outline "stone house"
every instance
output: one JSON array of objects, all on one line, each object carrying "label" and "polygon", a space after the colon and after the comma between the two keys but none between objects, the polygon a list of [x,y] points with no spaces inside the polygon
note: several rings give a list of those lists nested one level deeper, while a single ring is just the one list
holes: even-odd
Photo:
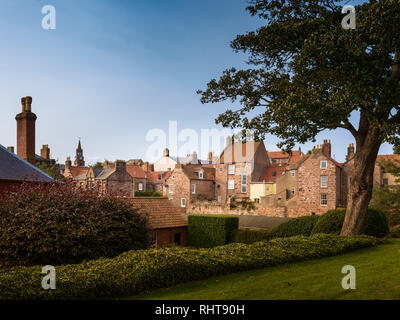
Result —
[{"label": "stone house", "polygon": [[[286,210],[288,216],[295,215],[300,215],[321,214],[329,210],[344,206],[342,183],[343,175],[343,165],[339,163],[331,157],[331,146],[330,141],[325,140],[323,145],[315,147],[312,152],[299,161],[286,167],[286,169],[276,181],[276,195],[269,196],[262,198],[261,203],[267,207],[282,208]],[[297,211],[291,215],[290,211]]]},{"label": "stone house", "polygon": [[170,176],[166,179],[163,194],[177,207],[185,208],[197,200],[215,200],[215,169],[211,167],[199,165],[190,165],[176,164],[175,169],[171,172]]},{"label": "stone house", "polygon": [[270,161],[268,154],[262,141],[235,142],[228,138],[226,147],[221,154],[218,162],[215,166],[216,192],[216,198],[219,203],[226,204],[233,198],[237,200],[250,199],[250,186],[251,182],[259,182],[264,168],[270,166]]},{"label": "stone house", "polygon": [[165,197],[136,197],[129,200],[138,211],[138,213],[146,216],[148,221],[148,226],[152,233],[151,245],[154,247],[160,247],[173,244],[183,246],[187,246],[187,220],[184,215],[184,210],[176,207]]},{"label": "stone house", "polygon": [[118,159],[112,167],[103,167],[102,169],[90,167],[82,174],[71,179],[78,187],[97,190],[100,194],[113,194],[125,197],[134,197],[134,180],[131,175],[127,171],[126,162]]}]

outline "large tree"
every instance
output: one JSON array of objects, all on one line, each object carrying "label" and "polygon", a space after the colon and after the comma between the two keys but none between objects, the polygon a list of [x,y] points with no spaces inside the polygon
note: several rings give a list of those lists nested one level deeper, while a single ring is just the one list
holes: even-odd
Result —
[{"label": "large tree", "polygon": [[214,79],[209,82],[205,91],[199,91],[202,103],[229,102],[228,110],[217,118],[216,122],[228,127],[254,130],[255,138],[262,139],[268,133],[278,136],[281,140],[279,146],[289,150],[297,143],[304,143],[315,138],[320,131],[341,128],[348,130],[356,140],[355,170],[349,192],[346,216],[341,235],[357,234],[361,233],[372,191],[374,166],[379,149],[383,141],[399,145],[400,121],[400,65],[400,5],[398,0],[371,0],[355,7],[356,11],[356,29],[343,29],[342,24],[343,17],[341,1],[329,0],[251,0],[247,9],[251,15],[264,19],[265,25],[253,32],[238,36],[230,43],[234,51],[248,54],[249,70],[225,70],[219,80]]}]

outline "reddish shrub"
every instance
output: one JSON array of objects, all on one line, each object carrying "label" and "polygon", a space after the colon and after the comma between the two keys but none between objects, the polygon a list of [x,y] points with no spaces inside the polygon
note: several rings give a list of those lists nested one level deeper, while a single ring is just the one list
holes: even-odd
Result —
[{"label": "reddish shrub", "polygon": [[25,183],[15,189],[13,193],[1,196],[0,201],[0,259],[3,263],[11,265],[20,264],[28,265],[39,264],[49,264],[53,265],[80,262],[86,259],[92,259],[102,257],[112,257],[128,250],[146,248],[148,243],[148,231],[145,218],[141,216],[126,202],[112,196],[99,196],[96,192],[78,189],[69,183],[39,184],[34,185]]}]

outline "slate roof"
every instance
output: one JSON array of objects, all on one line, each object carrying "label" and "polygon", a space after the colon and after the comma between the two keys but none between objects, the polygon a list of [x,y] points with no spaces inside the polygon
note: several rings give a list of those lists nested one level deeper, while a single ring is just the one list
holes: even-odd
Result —
[{"label": "slate roof", "polygon": [[15,154],[4,147],[5,146],[0,145],[0,180],[24,181],[47,182],[53,182],[54,179],[28,162],[19,157]]},{"label": "slate roof", "polygon": [[154,229],[159,229],[177,227],[182,227],[187,226],[187,220],[184,215],[182,209],[175,207],[168,198],[160,197],[136,197],[130,199],[133,207],[137,209],[139,214],[146,215],[148,219],[149,228]]}]

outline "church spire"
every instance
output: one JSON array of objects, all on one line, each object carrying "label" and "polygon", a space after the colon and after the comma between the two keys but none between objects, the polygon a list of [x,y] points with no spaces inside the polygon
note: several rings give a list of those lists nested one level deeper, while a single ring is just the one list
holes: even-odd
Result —
[{"label": "church spire", "polygon": [[81,142],[79,137],[79,139],[78,146],[76,150],[76,155],[75,157],[74,166],[83,167],[85,166],[85,163],[83,155],[83,150],[81,146]]}]

